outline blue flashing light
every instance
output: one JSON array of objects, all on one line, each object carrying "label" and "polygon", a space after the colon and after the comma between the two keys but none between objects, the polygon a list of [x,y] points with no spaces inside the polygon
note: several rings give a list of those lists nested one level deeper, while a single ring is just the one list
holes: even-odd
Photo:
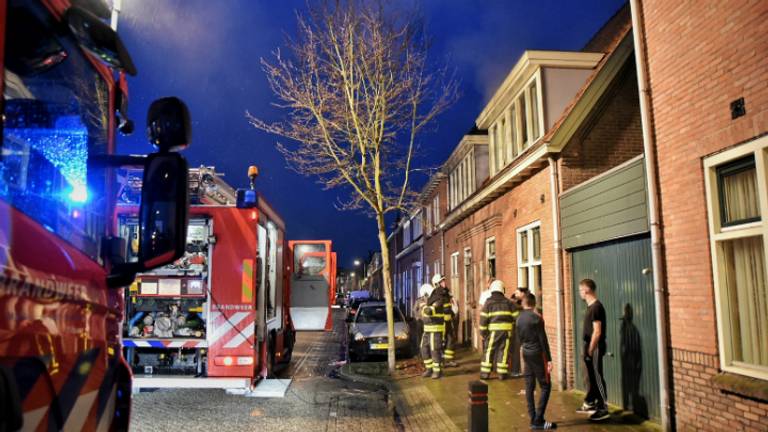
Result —
[{"label": "blue flashing light", "polygon": [[68,196],[70,200],[74,203],[83,203],[87,202],[88,198],[88,191],[85,185],[79,184],[75,184],[72,191]]}]

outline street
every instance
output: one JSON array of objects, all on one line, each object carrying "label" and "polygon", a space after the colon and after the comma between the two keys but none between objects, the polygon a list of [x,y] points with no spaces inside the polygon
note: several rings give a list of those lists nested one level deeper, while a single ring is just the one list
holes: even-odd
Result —
[{"label": "street", "polygon": [[280,431],[374,431],[397,430],[387,391],[377,386],[350,382],[331,376],[336,368],[330,365],[340,359],[344,332],[343,312],[334,308],[334,332],[299,332],[291,366],[280,376],[294,378],[284,399],[252,398],[226,394],[223,390],[199,389],[160,390],[152,392],[144,392],[134,395],[130,429],[137,431],[162,431],[173,430],[196,431],[224,430],[233,431],[259,430]]}]

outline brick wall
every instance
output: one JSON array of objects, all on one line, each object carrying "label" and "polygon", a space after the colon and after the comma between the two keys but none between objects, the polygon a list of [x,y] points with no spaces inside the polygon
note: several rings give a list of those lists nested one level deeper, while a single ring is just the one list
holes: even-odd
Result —
[{"label": "brick wall", "polygon": [[672,353],[674,389],[674,396],[677,414],[678,431],[721,431],[725,430],[762,431],[768,430],[768,407],[763,403],[720,391],[712,386],[710,379],[719,373],[719,362],[717,356],[674,348]]},{"label": "brick wall", "polygon": [[[768,132],[768,6],[768,2],[756,0],[750,1],[707,2],[646,0],[643,5],[652,106],[658,160],[669,308],[671,344],[676,357],[673,363],[676,423],[679,430],[726,429],[723,418],[734,416],[727,429],[767,430],[765,423],[750,423],[755,415],[765,417],[766,403],[759,404],[755,413],[753,402],[745,398],[714,392],[708,380],[718,367],[714,361],[699,362],[679,359],[679,352],[690,352],[707,359],[715,359],[718,352],[717,330],[702,164],[703,157],[752,139]],[[729,103],[741,97],[745,98],[746,116],[731,120]]]},{"label": "brick wall", "polygon": [[590,117],[563,150],[560,159],[561,190],[565,191],[643,153],[643,146],[637,83],[634,61],[630,61],[623,69],[615,83],[607,92]]}]

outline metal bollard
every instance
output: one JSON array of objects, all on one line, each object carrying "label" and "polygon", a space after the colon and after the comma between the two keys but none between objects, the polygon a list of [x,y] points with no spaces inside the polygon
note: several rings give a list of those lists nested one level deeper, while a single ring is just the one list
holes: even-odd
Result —
[{"label": "metal bollard", "polygon": [[469,432],[488,432],[488,385],[481,381],[470,381],[469,386]]}]

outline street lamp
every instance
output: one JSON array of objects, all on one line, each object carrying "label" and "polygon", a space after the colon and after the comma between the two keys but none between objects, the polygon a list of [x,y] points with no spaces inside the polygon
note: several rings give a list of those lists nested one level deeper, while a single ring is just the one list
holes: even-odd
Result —
[{"label": "street lamp", "polygon": [[356,267],[360,266],[361,262],[360,260],[356,259],[354,261],[354,266],[356,266]]}]

